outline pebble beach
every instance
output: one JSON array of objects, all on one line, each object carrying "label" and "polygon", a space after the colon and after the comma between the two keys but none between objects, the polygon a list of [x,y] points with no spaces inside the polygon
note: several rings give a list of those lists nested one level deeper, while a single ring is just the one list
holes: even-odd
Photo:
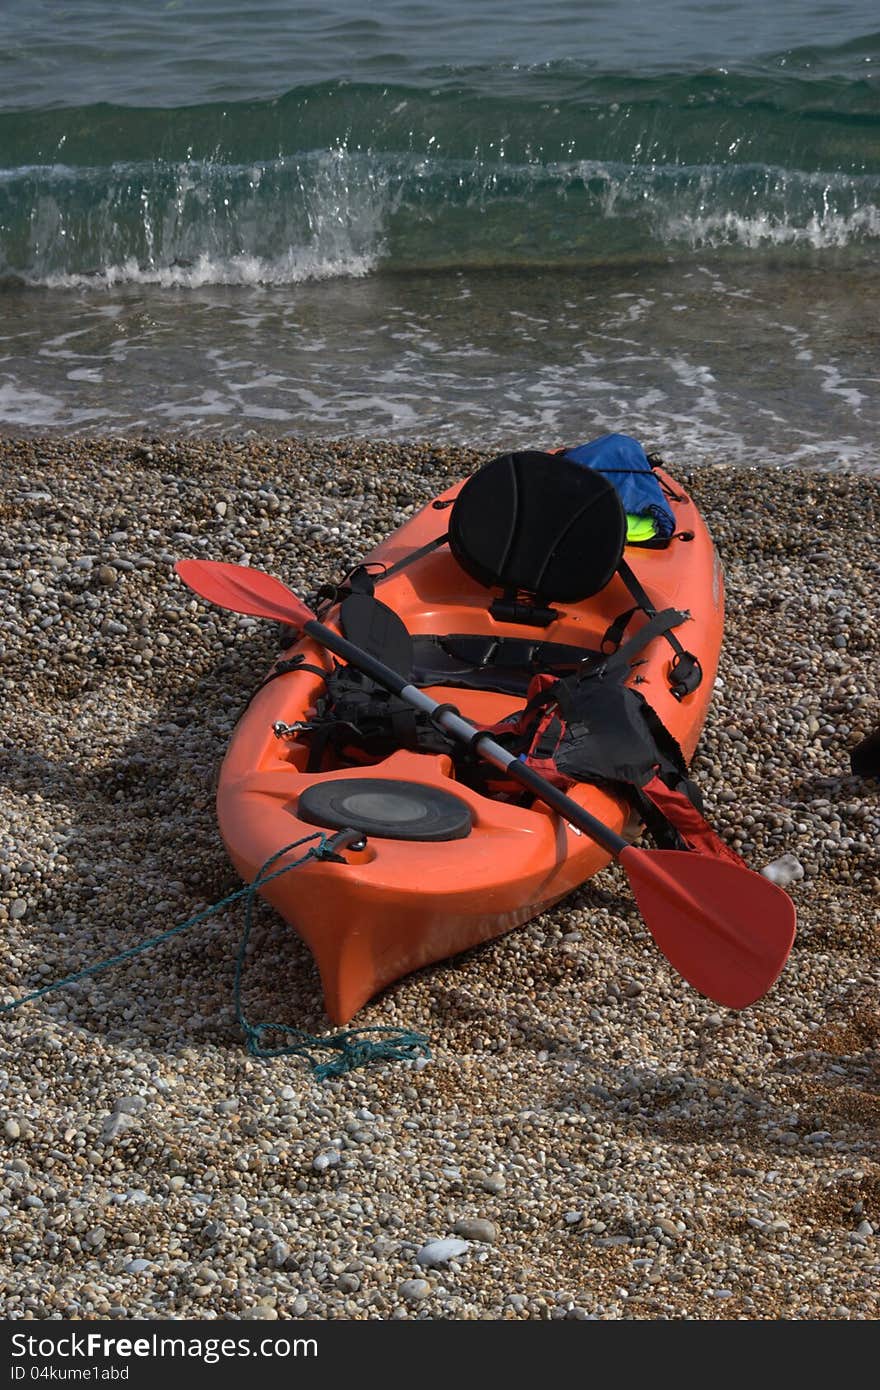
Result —
[{"label": "pebble beach", "polygon": [[[700,506],[721,554],[727,590],[726,633],[717,687],[693,768],[711,822],[755,869],[792,855],[799,932],[788,967],[766,998],[741,1014],[720,1009],[688,988],[654,946],[618,869],[607,870],[544,916],[488,945],[404,979],[358,1014],[356,1025],[410,1028],[430,1036],[430,1061],[379,1064],[319,1083],[298,1059],[249,1057],[233,1014],[233,977],[242,924],[241,904],[122,965],[0,1017],[0,1317],[7,1319],[875,1319],[880,1311],[880,1017],[877,1010],[880,783],[851,775],[849,750],[880,723],[876,637],[880,607],[880,472],[870,458],[851,471],[789,471],[690,463],[670,455],[666,465]],[[54,436],[0,438],[0,931],[0,1004],[179,924],[240,887],[216,831],[213,798],[219,764],[235,721],[277,654],[276,629],[199,604],[173,576],[174,561],[188,554],[257,565],[304,595],[348,568],[427,500],[491,456],[472,449],[366,441]],[[327,1033],[316,972],[300,940],[265,905],[257,911],[246,980],[248,1015]]]}]

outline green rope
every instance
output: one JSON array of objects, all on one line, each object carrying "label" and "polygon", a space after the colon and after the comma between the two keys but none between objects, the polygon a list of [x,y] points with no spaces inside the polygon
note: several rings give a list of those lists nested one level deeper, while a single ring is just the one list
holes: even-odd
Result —
[{"label": "green rope", "polygon": [[[259,888],[312,859],[318,860],[328,855],[328,839],[321,831],[291,843],[274,853],[262,866],[253,881],[187,920],[124,951],[29,993],[21,998],[0,1004],[0,1014],[13,1011],[50,993],[94,975],[139,955],[220,913],[241,898],[246,899],[245,923],[236,964],[234,988],[235,1013],[251,1055],[264,1059],[290,1055],[301,1057],[309,1062],[317,1080],[339,1075],[377,1060],[412,1060],[420,1056],[430,1057],[429,1041],[424,1035],[407,1030],[387,1027],[344,1030],[327,1036],[312,1035],[287,1025],[267,1023],[251,1024],[244,1015],[241,998],[244,961],[253,923],[254,902]],[[295,1041],[281,1047],[263,1048],[260,1040],[267,1031],[281,1032]],[[296,860],[271,873],[267,872],[278,859],[292,850],[317,840]],[[316,1055],[322,1051],[336,1052],[336,1056],[322,1063]],[[372,1042],[370,1035],[381,1035]]]},{"label": "green rope", "polygon": [[[272,1023],[250,1024],[244,1013],[241,996],[245,958],[253,923],[253,907],[257,888],[286,870],[313,858],[321,858],[326,852],[327,838],[321,833],[319,845],[311,847],[297,862],[269,875],[266,871],[294,845],[278,851],[264,863],[250,887],[245,909],[245,921],[236,964],[234,987],[236,1017],[245,1036],[248,1051],[255,1057],[268,1059],[290,1055],[301,1056],[308,1060],[317,1079],[322,1080],[368,1064],[376,1059],[412,1060],[419,1056],[431,1056],[426,1036],[411,1031],[388,1027],[343,1030],[331,1035],[319,1038],[287,1025]],[[266,1032],[280,1033],[293,1040],[283,1046],[265,1048],[260,1041]],[[339,1055],[322,1063],[314,1054],[316,1050],[333,1050]]]}]

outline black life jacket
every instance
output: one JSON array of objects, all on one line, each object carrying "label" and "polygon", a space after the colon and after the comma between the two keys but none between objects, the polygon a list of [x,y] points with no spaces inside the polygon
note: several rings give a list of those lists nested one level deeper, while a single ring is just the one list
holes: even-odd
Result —
[{"label": "black life jacket", "polygon": [[498,741],[516,753],[545,778],[564,790],[581,781],[603,786],[628,801],[661,848],[686,849],[742,864],[742,860],[711,828],[704,818],[701,794],[689,777],[680,747],[652,707],[638,691],[622,683],[623,667],[608,666],[556,680],[541,675],[534,679],[525,709],[495,725],[492,731]]}]

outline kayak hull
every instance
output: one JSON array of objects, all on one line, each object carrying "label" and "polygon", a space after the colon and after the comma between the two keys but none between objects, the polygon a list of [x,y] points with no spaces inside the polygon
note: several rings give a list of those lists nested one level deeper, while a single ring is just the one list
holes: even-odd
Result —
[{"label": "kayak hull", "polygon": [[[426,842],[370,836],[363,850],[345,850],[344,862],[310,861],[259,890],[309,946],[321,976],[326,1013],[334,1024],[345,1024],[379,991],[411,972],[502,935],[549,908],[609,863],[609,854],[540,803],[524,806],[487,796],[458,780],[448,755],[400,750],[371,765],[308,772],[308,746],[302,737],[276,738],[273,725],[307,720],[325,686],[317,673],[293,671],[277,676],[256,694],[233,734],[220,774],[216,806],[221,833],[237,872],[250,883],[272,854],[317,830],[297,814],[301,795],[316,782],[356,777],[414,782],[454,794],[470,808],[472,828],[467,838]],[[668,678],[673,649],[660,637],[642,651],[638,686],[691,760],[706,715],[715,675],[723,626],[723,585],[719,563],[707,530],[693,502],[674,487],[677,529],[693,535],[664,549],[627,548],[626,558],[656,607],[689,609],[692,620],[676,631],[683,645],[700,659],[704,677],[696,690],[679,701],[672,696]],[[616,576],[600,595],[579,604],[554,604],[560,615],[548,630],[497,621],[487,610],[493,594],[466,576],[444,546],[417,560],[377,587],[377,597],[398,613],[413,634],[475,633],[565,643],[595,650],[611,621],[633,605],[628,591]],[[422,510],[366,559],[389,566],[442,533],[451,503],[459,488],[453,488]],[[452,701],[473,723],[490,724],[522,707],[521,697],[434,685],[427,692],[439,701]],[[568,794],[615,832],[633,839],[639,830],[625,801],[589,784],[577,784]],[[329,656],[309,638],[284,653],[285,659],[302,653],[307,663],[329,667]],[[332,609],[321,621],[338,631],[338,610]],[[293,848],[272,869],[294,860],[303,850]]]}]

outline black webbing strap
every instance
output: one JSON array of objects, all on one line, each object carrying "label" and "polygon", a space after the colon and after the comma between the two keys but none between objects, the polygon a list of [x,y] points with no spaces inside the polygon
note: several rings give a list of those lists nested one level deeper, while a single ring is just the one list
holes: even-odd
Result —
[{"label": "black webbing strap", "polygon": [[413,681],[418,686],[450,686],[524,696],[533,676],[541,672],[561,677],[592,664],[602,664],[602,654],[595,650],[577,646],[545,642],[535,638],[496,637],[484,635],[458,633],[438,636],[418,634],[413,638]]},{"label": "black webbing strap", "polygon": [[604,653],[606,647],[610,649],[609,655],[619,648],[624,633],[630,622],[637,612],[643,611],[637,604],[618,615],[608,627],[600,642],[600,646]]},{"label": "black webbing strap", "polygon": [[374,583],[383,582],[439,548],[448,540],[448,531],[447,531],[407,554],[379,574],[374,577]]},{"label": "black webbing strap", "polygon": [[278,662],[275,666],[253,691],[248,699],[248,705],[261,690],[271,682],[281,676],[293,672],[305,672],[319,675],[326,682],[332,674],[332,670],[306,662],[302,654],[290,659]]},{"label": "black webbing strap", "polygon": [[[344,599],[350,592],[373,596],[376,584],[383,582],[443,545],[448,540],[448,531],[405,555],[391,566],[384,568],[381,561],[370,561],[358,565],[348,573],[340,584],[323,584],[310,599],[310,604],[316,611],[321,607],[325,608]],[[377,568],[379,573],[371,573],[371,568]]]},{"label": "black webbing strap", "polygon": [[[599,679],[616,675],[632,663],[634,657],[641,651],[656,637],[662,635],[669,639],[672,628],[680,625],[688,620],[689,616],[685,611],[669,608],[654,613],[633,636],[613,653],[592,673]],[[643,610],[637,609],[632,612]]]},{"label": "black webbing strap", "polygon": [[426,555],[431,555],[432,550],[437,550],[449,540],[449,531],[443,531],[443,535],[436,535],[432,541],[425,541],[424,545],[420,545],[417,550],[410,550],[409,555],[403,555],[378,576],[378,580],[389,580],[393,574],[398,574],[408,566],[415,563]]},{"label": "black webbing strap", "polygon": [[[679,700],[698,687],[702,679],[702,670],[698,659],[691,653],[687,652],[672,630],[668,627],[662,634],[673,649],[675,654],[670,671],[670,688],[674,697]],[[639,608],[652,620],[657,616],[657,611],[640,582],[626,561],[621,559],[617,569],[619,574],[636,603],[636,607],[625,616],[627,622]],[[622,615],[612,626],[609,633],[624,619]]]},{"label": "black webbing strap", "polygon": [[563,722],[558,716],[554,715],[536,741],[529,755],[536,760],[543,761],[552,757],[556,750],[564,728]]}]

